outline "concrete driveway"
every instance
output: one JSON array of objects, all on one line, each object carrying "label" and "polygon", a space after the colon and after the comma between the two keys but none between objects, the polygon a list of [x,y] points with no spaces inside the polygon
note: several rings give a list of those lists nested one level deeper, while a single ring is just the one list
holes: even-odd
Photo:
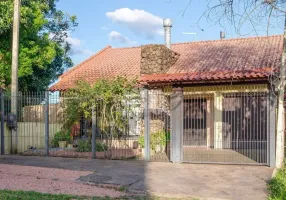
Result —
[{"label": "concrete driveway", "polygon": [[86,171],[93,172],[90,174],[79,178],[80,181],[88,182],[98,184],[103,184],[120,185],[132,190],[146,191],[152,194],[167,197],[188,198],[195,197],[201,199],[235,199],[239,200],[243,199],[260,200],[267,198],[267,190],[266,183],[271,177],[273,169],[263,166],[248,166],[226,165],[187,164],[158,163],[154,162],[146,163],[142,161],[126,161],[104,160],[73,159],[69,158],[39,157],[6,156],[0,156],[0,164],[10,164],[28,166],[33,166],[64,169]]}]

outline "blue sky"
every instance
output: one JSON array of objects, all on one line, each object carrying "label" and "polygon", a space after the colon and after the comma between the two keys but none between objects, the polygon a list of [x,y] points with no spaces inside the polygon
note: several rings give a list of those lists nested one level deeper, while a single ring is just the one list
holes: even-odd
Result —
[{"label": "blue sky", "polygon": [[[68,41],[72,44],[73,51],[72,58],[75,64],[82,62],[96,52],[108,45],[115,47],[119,47],[138,46],[143,44],[158,43],[164,43],[162,23],[162,18],[170,18],[173,20],[172,37],[172,43],[195,41],[194,35],[183,35],[182,32],[190,32],[197,33],[196,40],[210,40],[219,39],[219,32],[222,30],[226,31],[226,37],[231,38],[240,37],[233,28],[225,23],[223,28],[219,25],[214,24],[204,19],[199,23],[203,31],[195,25],[199,18],[205,10],[206,6],[203,2],[206,1],[193,0],[186,12],[184,16],[182,16],[184,10],[188,4],[190,0],[101,0],[59,0],[57,5],[58,9],[73,15],[77,15],[79,26],[73,32],[69,33]],[[283,29],[275,27],[269,29],[269,35],[277,34],[281,34]],[[242,29],[250,35],[256,35],[253,33],[247,31],[252,28],[246,24]],[[258,35],[266,35],[266,30],[258,31]]]}]

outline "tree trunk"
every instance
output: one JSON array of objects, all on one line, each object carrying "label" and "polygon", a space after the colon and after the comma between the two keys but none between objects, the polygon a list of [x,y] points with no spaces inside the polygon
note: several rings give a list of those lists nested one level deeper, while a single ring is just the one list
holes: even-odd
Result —
[{"label": "tree trunk", "polygon": [[278,103],[277,118],[276,137],[276,167],[280,168],[282,166],[284,157],[284,125],[284,95],[286,71],[285,58],[286,60],[286,15],[285,17],[284,31],[283,42],[283,47],[282,58],[280,68],[280,78],[277,89],[278,89]]},{"label": "tree trunk", "polygon": [[[13,28],[13,33],[12,54],[12,74],[11,81],[12,79],[11,88],[11,112],[17,116],[17,109],[18,89],[18,72],[19,52],[19,32],[20,12],[20,0],[14,0],[14,7]],[[12,149],[11,149],[13,154],[17,153],[17,143],[18,139],[17,128],[13,129],[12,130]]]}]

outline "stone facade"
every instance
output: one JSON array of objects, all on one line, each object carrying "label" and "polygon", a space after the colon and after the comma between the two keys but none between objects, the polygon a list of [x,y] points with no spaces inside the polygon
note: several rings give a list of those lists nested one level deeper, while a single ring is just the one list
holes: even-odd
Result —
[{"label": "stone facade", "polygon": [[176,63],[176,62],[179,58],[180,54],[173,51],[167,48],[166,46],[162,45],[143,45],[141,48],[141,74],[156,74],[156,73],[160,74],[165,73],[169,70],[172,65]]}]

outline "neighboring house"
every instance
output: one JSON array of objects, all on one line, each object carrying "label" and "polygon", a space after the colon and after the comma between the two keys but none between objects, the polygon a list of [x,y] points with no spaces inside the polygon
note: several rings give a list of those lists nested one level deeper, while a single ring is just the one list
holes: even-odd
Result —
[{"label": "neighboring house", "polygon": [[[279,35],[277,36],[229,39],[172,44],[170,49],[163,45],[149,45],[127,48],[113,48],[108,46],[90,58],[63,74],[58,82],[49,89],[53,91],[63,91],[75,86],[76,80],[83,80],[93,83],[102,78],[111,78],[120,75],[138,79],[144,89],[144,94],[147,99],[148,91],[151,102],[148,108],[154,116],[159,110],[164,110],[164,119],[168,119],[170,125],[162,124],[163,129],[171,129],[171,161],[176,162],[215,163],[246,164],[254,164],[275,166],[275,126],[276,122],[275,111],[277,99],[272,89],[271,78],[279,68],[282,53],[283,37]],[[145,123],[150,123],[152,135],[152,122],[157,123],[151,116]],[[145,134],[145,144],[150,140]],[[152,97],[152,93],[160,94]],[[158,99],[159,96],[164,96],[163,99]],[[162,120],[163,111],[160,115]],[[145,130],[146,135],[150,132]]]}]

